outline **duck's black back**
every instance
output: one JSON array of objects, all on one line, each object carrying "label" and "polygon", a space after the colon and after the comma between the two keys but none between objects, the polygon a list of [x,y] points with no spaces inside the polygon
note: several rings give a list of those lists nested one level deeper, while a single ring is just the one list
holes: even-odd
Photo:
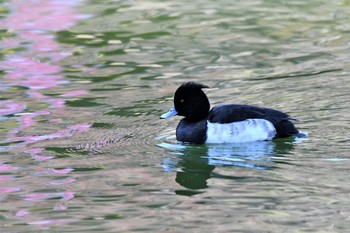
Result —
[{"label": "duck's black back", "polygon": [[229,123],[246,120],[247,119],[264,119],[269,121],[273,124],[276,129],[277,133],[276,137],[287,137],[293,135],[297,135],[299,132],[294,125],[290,120],[294,120],[290,116],[283,112],[277,110],[247,105],[241,105],[232,104],[228,105],[220,105],[213,108],[209,113],[207,118],[210,122],[215,123]]}]

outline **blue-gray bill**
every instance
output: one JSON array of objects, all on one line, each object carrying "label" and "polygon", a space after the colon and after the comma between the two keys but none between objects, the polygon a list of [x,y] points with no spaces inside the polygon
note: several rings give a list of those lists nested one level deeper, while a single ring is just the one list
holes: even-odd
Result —
[{"label": "blue-gray bill", "polygon": [[176,112],[175,107],[173,107],[173,108],[169,110],[169,111],[165,113],[160,116],[161,119],[166,119],[174,116],[177,115],[177,110]]}]

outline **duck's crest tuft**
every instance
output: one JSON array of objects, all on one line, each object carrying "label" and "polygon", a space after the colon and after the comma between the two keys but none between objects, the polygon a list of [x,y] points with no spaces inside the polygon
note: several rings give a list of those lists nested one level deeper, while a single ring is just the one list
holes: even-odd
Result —
[{"label": "duck's crest tuft", "polygon": [[200,88],[198,89],[206,88],[210,88],[206,85],[195,82],[191,81],[192,82],[187,82],[182,84],[181,87],[184,88],[193,89],[191,88],[195,89]]}]

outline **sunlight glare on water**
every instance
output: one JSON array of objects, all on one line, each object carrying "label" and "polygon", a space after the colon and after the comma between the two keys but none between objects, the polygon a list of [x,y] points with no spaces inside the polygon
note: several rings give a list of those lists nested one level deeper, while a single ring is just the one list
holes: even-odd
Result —
[{"label": "sunlight glare on water", "polygon": [[[44,231],[53,232],[244,232],[345,232],[350,228],[349,145],[349,100],[350,2],[345,0],[277,1],[262,0],[242,1],[99,1],[40,0],[36,1],[5,0],[0,7],[0,33],[1,37],[0,60],[0,232]],[[212,106],[231,103],[248,104],[281,110],[298,119],[297,127],[310,135],[306,139],[291,138],[249,143],[197,145],[182,144],[175,141],[175,130],[180,117],[160,121],[159,116],[172,107],[174,90],[185,81],[197,81],[210,86],[206,91]]]}]

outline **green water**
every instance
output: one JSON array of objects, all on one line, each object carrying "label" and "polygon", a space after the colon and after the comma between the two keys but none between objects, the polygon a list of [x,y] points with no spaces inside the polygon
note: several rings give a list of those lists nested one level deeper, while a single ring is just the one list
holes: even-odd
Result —
[{"label": "green water", "polygon": [[[30,1],[2,1],[0,8],[0,70],[0,232],[274,232],[346,232],[350,226],[349,178],[350,156],[349,136],[350,12],[350,1],[307,1],[158,1],[56,1],[52,0]],[[297,127],[310,135],[305,139],[286,139],[268,142],[220,145],[184,145],[177,143],[174,136],[179,117],[160,121],[159,116],[171,107],[173,93],[180,84],[187,81],[197,81],[212,87],[205,90],[213,106],[226,103],[248,104],[279,109],[298,119]]]}]

